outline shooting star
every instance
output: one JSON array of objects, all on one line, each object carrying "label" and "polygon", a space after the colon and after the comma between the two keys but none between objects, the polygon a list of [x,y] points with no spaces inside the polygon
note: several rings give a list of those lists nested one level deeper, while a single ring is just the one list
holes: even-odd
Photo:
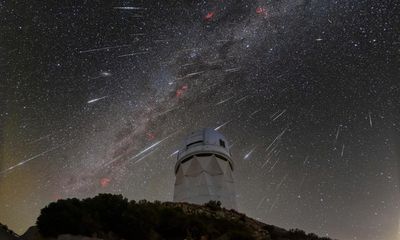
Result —
[{"label": "shooting star", "polygon": [[286,111],[286,109],[282,111],[282,112],[272,119],[272,121],[274,121],[283,115]]},{"label": "shooting star", "polygon": [[275,144],[274,147],[271,148],[268,153],[267,156],[271,155],[279,145],[280,144]]},{"label": "shooting star", "polygon": [[128,44],[124,44],[126,45],[111,46],[99,48],[92,49],[86,50],[82,50],[78,52],[80,53],[84,53],[95,52],[100,51],[113,49],[118,48],[129,47],[132,45]]},{"label": "shooting star", "polygon": [[[175,131],[166,137],[154,143],[148,147],[147,147],[135,155],[128,159],[128,161],[135,159],[140,156],[148,152],[159,145],[166,140],[174,135],[180,131]],[[120,157],[117,158],[105,164],[104,167],[108,166],[116,161],[120,159]],[[142,160],[142,158],[138,159],[141,160]]]},{"label": "shooting star", "polygon": [[260,201],[257,206],[256,209],[259,209],[260,208],[262,204],[265,200],[267,196],[266,194]]},{"label": "shooting star", "polygon": [[214,130],[217,131],[226,125],[233,121],[234,120],[230,120],[226,122],[215,128]]},{"label": "shooting star", "polygon": [[304,174],[300,183],[300,189],[301,189],[306,179],[307,175],[307,174],[308,173]]},{"label": "shooting star", "polygon": [[177,150],[175,151],[168,156],[171,157],[178,154],[179,152],[179,150]]},{"label": "shooting star", "polygon": [[54,134],[48,134],[46,135],[41,137],[35,140],[29,142],[29,144],[32,144],[40,141],[44,139],[48,139],[49,137],[53,135]]},{"label": "shooting star", "polygon": [[96,102],[103,99],[107,98],[109,96],[103,96],[103,97],[92,99],[87,102],[89,104]]},{"label": "shooting star", "polygon": [[180,66],[181,68],[194,65],[197,65],[199,63],[187,63],[185,64],[184,64]]},{"label": "shooting star", "polygon": [[168,113],[173,111],[179,108],[181,106],[176,106],[178,107],[171,108],[164,111],[158,114],[158,116],[161,116]]},{"label": "shooting star", "polygon": [[140,52],[136,52],[128,54],[120,55],[119,54],[118,58],[125,57],[134,56],[138,55],[149,54],[149,52],[147,51],[144,51]]},{"label": "shooting star", "polygon": [[0,171],[0,175],[3,174],[4,174],[14,169],[27,163],[44,155],[61,147],[65,145],[66,144],[62,144],[55,147],[49,149],[43,152],[29,158],[20,162],[17,164],[6,169],[2,171]]},{"label": "shooting star", "polygon": [[369,120],[370,126],[372,129],[373,126],[371,114],[371,112],[369,112]]},{"label": "shooting star", "polygon": [[200,72],[196,72],[190,73],[182,77],[179,78],[175,78],[179,80],[180,80],[191,77],[198,75],[199,75],[205,72],[206,71],[198,71]]},{"label": "shooting star", "polygon": [[274,201],[269,209],[269,211],[267,212],[271,212],[275,206],[279,199],[280,195],[278,194]]},{"label": "shooting star", "polygon": [[114,9],[123,10],[144,10],[147,8],[140,7],[126,6],[124,7],[114,7]]},{"label": "shooting star", "polygon": [[303,165],[306,165],[308,162],[309,156],[308,154],[305,158],[304,162],[303,160]]},{"label": "shooting star", "polygon": [[248,153],[246,153],[243,159],[246,160],[244,159],[248,159],[257,147],[256,145],[255,147],[251,149]]},{"label": "shooting star", "polygon": [[215,106],[222,104],[232,99],[234,97],[230,97],[228,98],[223,100],[215,104]]},{"label": "shooting star", "polygon": [[345,147],[344,143],[342,146],[341,155],[342,159],[343,158]]},{"label": "shooting star", "polygon": [[241,98],[236,101],[235,100],[235,104],[239,103],[248,98],[250,96],[248,95],[245,96]]},{"label": "shooting star", "polygon": [[155,39],[157,40],[152,40],[156,43],[160,43],[167,42],[167,43],[175,40],[171,39]]},{"label": "shooting star", "polygon": [[224,70],[226,72],[236,72],[240,70],[242,68],[239,67],[235,67],[237,68],[232,68]]},{"label": "shooting star", "polygon": [[340,133],[341,125],[339,125],[337,129],[335,140],[337,141]]},{"label": "shooting star", "polygon": [[277,152],[275,151],[275,150],[278,145],[279,144],[275,145],[267,155],[267,159],[263,164],[261,167],[262,168],[264,168],[269,162],[273,156],[275,154],[277,157],[278,154],[279,156],[280,151],[279,150],[277,154],[276,155],[275,153]]},{"label": "shooting star", "polygon": [[101,76],[106,77],[113,75],[109,72],[104,71],[100,73]]},{"label": "shooting star", "polygon": [[98,76],[94,77],[89,77],[89,79],[97,79],[103,77],[108,77],[113,75],[109,72],[103,71],[104,72],[100,72],[100,74]]},{"label": "shooting star", "polygon": [[286,132],[288,128],[286,128],[279,134],[278,135],[273,141],[266,149],[267,152],[273,144],[284,135],[282,134],[286,134],[284,133]]},{"label": "shooting star", "polygon": [[260,109],[257,110],[253,112],[249,115],[249,118],[253,118],[251,117],[262,110]]},{"label": "shooting star", "polygon": [[263,164],[261,167],[262,168],[264,168],[269,162],[272,156],[271,154]]},{"label": "shooting star", "polygon": [[141,151],[129,159],[130,160],[134,159],[147,152],[159,145],[166,140],[175,134],[177,132],[175,132],[162,139],[158,141]]},{"label": "shooting star", "polygon": [[146,154],[145,154],[136,161],[135,160],[134,165],[138,164],[139,163],[147,157],[155,152],[155,150],[158,150],[156,149],[152,149],[151,151]]},{"label": "shooting star", "polygon": [[[273,165],[268,172],[272,172],[272,171],[276,165],[280,160],[279,156],[278,158],[274,164]],[[279,155],[279,151],[278,154],[276,155]]]}]

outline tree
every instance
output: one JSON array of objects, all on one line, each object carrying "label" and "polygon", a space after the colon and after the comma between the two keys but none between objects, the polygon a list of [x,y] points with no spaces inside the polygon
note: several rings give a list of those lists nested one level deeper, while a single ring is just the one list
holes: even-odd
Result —
[{"label": "tree", "polygon": [[[111,233],[123,239],[164,239],[168,240],[187,239],[198,239],[205,237],[212,239],[219,239],[244,240],[253,239],[252,234],[242,222],[234,220],[219,217],[217,218],[203,211],[186,213],[179,207],[159,202],[153,203],[143,200],[138,202],[132,201],[130,202],[121,195],[101,194],[93,198],[89,198],[81,200],[75,199],[60,200],[50,204],[42,210],[37,222],[39,232],[45,237],[56,237],[61,234],[66,234],[90,236],[96,235],[97,237],[106,238]],[[214,210],[221,209],[221,203],[216,201],[212,201],[206,204],[207,208]],[[202,208],[201,205],[193,208]]]},{"label": "tree", "polygon": [[221,209],[221,203],[220,201],[210,200],[210,201],[204,204],[204,206],[208,207],[211,210],[215,211]]}]

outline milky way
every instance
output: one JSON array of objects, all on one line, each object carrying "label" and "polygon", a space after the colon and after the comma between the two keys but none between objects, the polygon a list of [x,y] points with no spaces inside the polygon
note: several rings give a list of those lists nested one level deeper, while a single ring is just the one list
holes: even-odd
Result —
[{"label": "milky way", "polygon": [[2,0],[0,4],[1,27],[0,56],[2,74],[0,101],[1,154],[0,163],[0,221],[20,233],[33,224],[42,207],[60,198],[93,196],[100,192],[119,193],[129,198],[168,201],[172,200],[176,155],[183,137],[192,131],[205,127],[215,128],[228,138],[235,164],[236,191],[240,211],[264,222],[287,228],[298,228],[321,235],[341,239],[399,239],[399,176],[400,172],[399,55],[400,38],[399,5],[396,1],[299,0],[187,1],[81,1],[75,5],[68,3],[31,2],[21,3]]}]

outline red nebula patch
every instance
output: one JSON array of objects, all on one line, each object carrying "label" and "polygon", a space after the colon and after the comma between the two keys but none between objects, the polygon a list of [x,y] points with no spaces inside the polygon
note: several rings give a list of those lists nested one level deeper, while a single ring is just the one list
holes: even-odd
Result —
[{"label": "red nebula patch", "polygon": [[176,97],[181,97],[183,95],[183,91],[181,89],[177,89],[176,92]]},{"label": "red nebula patch", "polygon": [[215,15],[215,12],[209,12],[204,16],[204,20],[209,21],[211,21]]},{"label": "red nebula patch", "polygon": [[266,15],[267,11],[266,13],[266,8],[259,6],[261,7],[257,7],[256,9],[256,13],[260,15]]},{"label": "red nebula patch", "polygon": [[152,140],[155,139],[155,133],[151,132],[147,132],[146,135],[148,140]]},{"label": "red nebula patch", "polygon": [[100,179],[100,183],[101,187],[105,188],[106,187],[110,184],[111,180],[111,179],[105,177]]},{"label": "red nebula patch", "polygon": [[182,86],[176,90],[176,97],[180,98],[181,97],[182,97],[184,93],[188,90],[188,85],[186,84]]}]

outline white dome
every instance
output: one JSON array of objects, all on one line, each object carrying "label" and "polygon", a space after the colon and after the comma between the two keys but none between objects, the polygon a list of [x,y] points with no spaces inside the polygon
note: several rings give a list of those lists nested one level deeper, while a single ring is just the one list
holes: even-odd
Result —
[{"label": "white dome", "polygon": [[178,161],[175,167],[175,171],[176,171],[180,163],[189,157],[193,156],[197,154],[207,153],[211,153],[219,155],[228,161],[233,169],[233,162],[231,159],[231,155],[228,142],[226,138],[222,134],[215,130],[210,128],[206,128],[193,132],[184,139],[183,144],[177,156]]}]

